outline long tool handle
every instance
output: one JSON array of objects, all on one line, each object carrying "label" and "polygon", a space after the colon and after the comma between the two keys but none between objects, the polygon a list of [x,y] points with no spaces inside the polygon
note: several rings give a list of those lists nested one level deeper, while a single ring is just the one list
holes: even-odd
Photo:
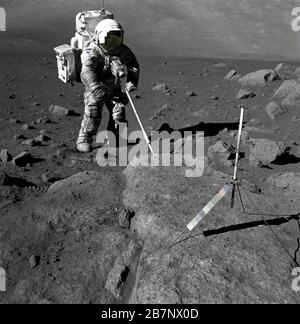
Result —
[{"label": "long tool handle", "polygon": [[135,114],[141,128],[145,139],[153,155],[155,154],[151,145],[151,143],[145,131],[138,114],[133,102],[130,95],[128,90],[126,88],[125,91]]},{"label": "long tool handle", "polygon": [[242,105],[241,109],[240,120],[239,127],[238,140],[236,154],[235,164],[233,180],[236,181],[237,179],[237,175],[239,159],[240,151],[241,140],[243,124],[244,113],[244,109],[245,109]]},{"label": "long tool handle", "polygon": [[235,207],[234,206],[235,193],[236,189],[237,174],[239,161],[240,150],[242,131],[243,126],[244,110],[244,106],[242,106],[241,109],[240,119],[238,136],[238,140],[236,153],[235,164],[233,180],[232,194],[231,197],[231,208]]}]

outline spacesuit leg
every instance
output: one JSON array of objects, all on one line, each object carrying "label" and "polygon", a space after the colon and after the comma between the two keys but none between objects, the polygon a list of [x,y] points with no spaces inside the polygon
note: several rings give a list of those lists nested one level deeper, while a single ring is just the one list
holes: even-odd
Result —
[{"label": "spacesuit leg", "polygon": [[113,115],[114,103],[110,100],[108,100],[105,104],[108,110],[109,114],[109,119],[107,127],[107,130],[114,133],[116,132],[116,128],[117,126],[114,119],[113,120]]},{"label": "spacesuit leg", "polygon": [[126,119],[126,111],[125,106],[122,102],[122,101],[119,96],[114,96],[114,97],[106,102],[106,105],[108,109],[109,113],[109,120],[107,129],[115,134],[117,147],[119,146],[119,125],[122,123],[126,123],[128,128],[128,123]]},{"label": "spacesuit leg", "polygon": [[116,124],[125,123],[127,123],[126,116],[126,111],[125,107],[128,103],[129,101],[126,94],[121,91],[121,89],[118,89],[116,92],[114,97],[112,101],[113,107],[112,113],[112,117]]},{"label": "spacesuit leg", "polygon": [[[105,102],[104,98],[97,98],[90,92],[86,92],[84,96],[85,106],[84,116],[81,125],[77,141],[77,148],[81,151],[90,151],[90,146],[93,140],[93,136],[96,135],[98,129],[101,121],[102,112],[102,108]],[[84,146],[84,149],[79,149]],[[84,144],[86,147],[85,149]]]}]

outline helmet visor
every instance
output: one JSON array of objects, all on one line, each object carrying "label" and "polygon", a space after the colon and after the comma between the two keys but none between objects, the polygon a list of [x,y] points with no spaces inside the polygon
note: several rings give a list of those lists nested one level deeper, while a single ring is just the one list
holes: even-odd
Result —
[{"label": "helmet visor", "polygon": [[114,50],[118,48],[122,45],[123,41],[123,32],[121,31],[110,31],[105,38],[105,43],[100,45],[105,49],[108,50]]}]

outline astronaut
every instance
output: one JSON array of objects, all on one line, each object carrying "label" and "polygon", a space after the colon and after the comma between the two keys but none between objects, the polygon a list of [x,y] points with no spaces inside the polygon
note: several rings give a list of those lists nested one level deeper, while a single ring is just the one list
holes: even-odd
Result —
[{"label": "astronaut", "polygon": [[[125,106],[128,102],[127,94],[121,91],[121,79],[126,76],[126,82],[125,86],[128,91],[133,91],[137,89],[139,78],[139,64],[134,54],[123,42],[124,32],[122,27],[116,20],[110,19],[105,19],[96,25],[93,41],[83,51],[81,55],[82,68],[81,73],[81,79],[85,87],[84,101],[85,105],[84,115],[77,141],[77,150],[84,153],[90,152],[92,147],[93,137],[96,134],[101,121],[102,109],[105,104],[109,111],[109,116],[108,130],[114,132],[118,129],[118,124],[126,122]],[[124,66],[127,68],[127,74],[125,71]]]}]

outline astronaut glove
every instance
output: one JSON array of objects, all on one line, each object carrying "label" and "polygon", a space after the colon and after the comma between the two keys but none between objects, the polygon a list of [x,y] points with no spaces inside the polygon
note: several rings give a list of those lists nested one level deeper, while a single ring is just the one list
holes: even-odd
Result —
[{"label": "astronaut glove", "polygon": [[106,93],[106,91],[102,88],[104,87],[99,87],[95,88],[93,91],[92,89],[92,94],[97,98],[101,98],[105,97]]},{"label": "astronaut glove", "polygon": [[125,85],[125,89],[129,92],[131,92],[137,90],[136,86],[131,82],[127,82]]}]

